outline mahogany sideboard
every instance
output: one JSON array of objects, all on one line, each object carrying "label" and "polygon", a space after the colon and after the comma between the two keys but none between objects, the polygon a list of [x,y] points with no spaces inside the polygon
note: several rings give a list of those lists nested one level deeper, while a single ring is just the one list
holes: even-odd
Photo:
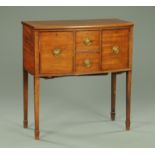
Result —
[{"label": "mahogany sideboard", "polygon": [[40,78],[50,78],[67,76],[90,75],[102,75],[106,74],[111,73],[111,120],[115,120],[116,89],[116,78],[117,74],[122,73],[126,73],[126,130],[130,130],[130,117],[131,95],[132,62],[133,33],[133,23],[131,22],[118,19],[95,19],[91,20],[71,20],[57,21],[59,20],[51,21],[22,21],[23,27],[23,83],[24,105],[24,128],[28,128],[28,72],[34,77],[34,107],[35,129],[35,139],[39,139],[39,94]]}]

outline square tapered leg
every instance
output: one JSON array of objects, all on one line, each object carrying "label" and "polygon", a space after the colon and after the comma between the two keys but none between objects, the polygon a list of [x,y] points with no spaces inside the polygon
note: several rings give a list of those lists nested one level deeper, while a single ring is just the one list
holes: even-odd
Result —
[{"label": "square tapered leg", "polygon": [[24,128],[27,128],[28,126],[28,72],[27,71],[23,69],[23,98],[24,106],[23,104],[24,110],[23,108],[24,112],[24,117],[23,124]]},{"label": "square tapered leg", "polygon": [[35,139],[38,140],[39,140],[39,132],[40,134],[39,129],[39,85],[40,85],[39,81],[40,81],[39,77],[34,77],[34,110],[35,124]]},{"label": "square tapered leg", "polygon": [[132,73],[133,72],[129,71],[127,72],[126,73],[126,130],[130,130],[130,118],[131,104],[131,87]]},{"label": "square tapered leg", "polygon": [[115,119],[115,113],[116,99],[116,73],[112,73],[111,76],[111,120],[114,121]]}]

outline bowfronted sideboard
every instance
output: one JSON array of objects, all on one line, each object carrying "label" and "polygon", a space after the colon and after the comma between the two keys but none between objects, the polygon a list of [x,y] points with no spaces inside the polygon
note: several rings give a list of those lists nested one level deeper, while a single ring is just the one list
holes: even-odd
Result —
[{"label": "bowfronted sideboard", "polygon": [[126,129],[129,130],[130,128],[130,115],[131,93],[132,62],[133,31],[133,23],[131,22],[118,19],[97,19],[93,20],[77,20],[55,21],[22,21],[23,27],[23,82],[24,104],[24,127],[27,128],[28,126],[28,72],[34,77],[34,96],[35,130],[35,139],[39,139],[39,92],[40,78],[50,78],[67,76],[90,75],[102,75],[106,74],[111,73],[111,119],[115,120],[116,89],[116,78],[117,74],[122,73],[126,73]]}]

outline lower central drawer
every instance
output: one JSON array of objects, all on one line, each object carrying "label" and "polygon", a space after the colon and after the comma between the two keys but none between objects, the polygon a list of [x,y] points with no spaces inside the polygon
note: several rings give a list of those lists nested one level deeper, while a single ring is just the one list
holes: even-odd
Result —
[{"label": "lower central drawer", "polygon": [[90,73],[99,71],[100,69],[100,54],[98,53],[76,53],[76,58],[75,62],[76,66],[75,67],[76,73],[87,73],[91,72]]}]

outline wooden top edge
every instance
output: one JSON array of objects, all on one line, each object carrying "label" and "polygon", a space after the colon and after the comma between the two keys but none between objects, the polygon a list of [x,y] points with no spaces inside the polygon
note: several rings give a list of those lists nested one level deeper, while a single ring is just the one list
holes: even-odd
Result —
[{"label": "wooden top edge", "polygon": [[134,24],[132,22],[119,19],[118,19],[112,18],[114,19],[97,19],[81,20],[62,20],[40,21],[22,21],[22,24],[27,25],[33,28],[34,29],[41,29],[39,30],[46,29],[50,29],[73,28],[89,28],[93,27],[97,28],[101,27],[105,28],[112,27],[118,27],[129,26],[133,26]]}]

